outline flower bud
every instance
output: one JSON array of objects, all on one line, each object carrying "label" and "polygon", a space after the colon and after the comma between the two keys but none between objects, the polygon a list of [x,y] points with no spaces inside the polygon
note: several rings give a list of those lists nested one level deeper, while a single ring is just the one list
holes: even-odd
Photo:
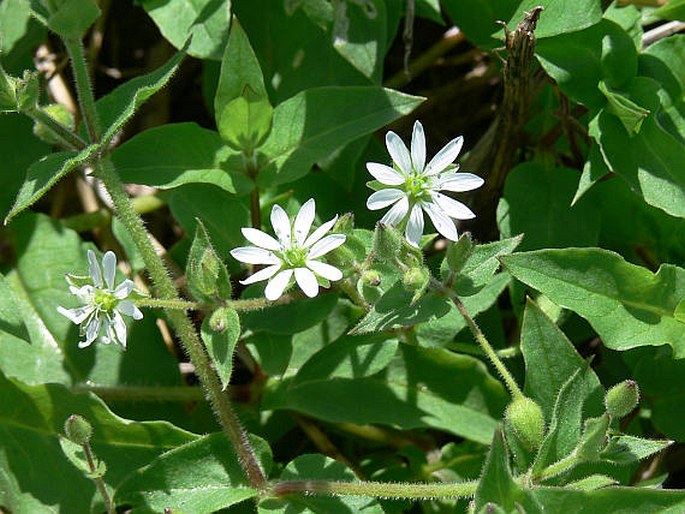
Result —
[{"label": "flower bud", "polygon": [[542,442],[545,426],[544,417],[541,409],[537,403],[531,399],[526,397],[520,397],[513,400],[506,409],[504,418],[505,422],[511,430],[525,447],[531,451],[539,447]]},{"label": "flower bud", "polygon": [[605,397],[605,403],[607,411],[612,417],[621,418],[628,414],[638,405],[640,394],[638,384],[632,380],[625,380],[609,389]]},{"label": "flower bud", "polygon": [[372,250],[377,260],[383,262],[390,262],[398,256],[402,246],[403,236],[392,226],[379,223],[376,227],[373,237]]},{"label": "flower bud", "polygon": [[83,445],[89,442],[92,435],[92,426],[82,416],[76,415],[72,415],[65,421],[64,428],[66,437],[72,442],[79,445]]}]

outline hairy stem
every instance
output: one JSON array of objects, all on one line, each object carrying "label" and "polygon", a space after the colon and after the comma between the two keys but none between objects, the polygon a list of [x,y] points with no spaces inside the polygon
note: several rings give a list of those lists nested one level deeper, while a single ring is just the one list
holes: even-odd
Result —
[{"label": "hairy stem", "polygon": [[100,141],[101,133],[95,103],[92,85],[86,60],[82,41],[78,39],[66,38],[64,42],[70,57],[76,85],[81,113],[85,121],[91,141],[95,143]]},{"label": "hairy stem", "polygon": [[38,107],[36,108],[24,112],[35,121],[41,123],[51,131],[54,135],[60,139],[65,147],[72,150],[83,150],[88,144],[75,133]]},{"label": "hairy stem", "polygon": [[[167,312],[168,317],[190,359],[194,365],[199,378],[208,394],[209,399],[222,426],[233,446],[252,486],[262,488],[266,485],[266,480],[253,450],[236,414],[233,409],[228,394],[224,391],[192,323],[185,313],[181,311],[172,310]],[[158,290],[159,298],[166,300],[180,300],[176,289],[161,260],[157,255],[149,238],[142,220],[138,215],[124,190],[111,162],[104,158],[99,164],[96,171],[97,175],[102,181],[110,195],[119,216],[140,252],[150,275]]]},{"label": "hairy stem", "polygon": [[146,298],[134,300],[135,304],[140,307],[155,308],[161,308],[167,310],[201,310],[207,306],[205,304],[198,302],[192,302],[181,299],[168,299]]},{"label": "hairy stem", "polygon": [[285,481],[277,483],[273,486],[273,493],[278,496],[301,493],[308,494],[317,494],[339,496],[363,496],[385,498],[410,499],[424,499],[456,498],[473,496],[476,492],[478,481],[472,481],[460,483],[396,483],[374,482],[302,481]]},{"label": "hairy stem", "polygon": [[[102,498],[106,506],[108,514],[115,514],[115,509],[105,483],[101,476],[95,476],[93,479]],[[91,451],[90,444],[87,442],[82,446],[89,468],[92,473],[96,472],[97,468],[95,464],[95,460]]]}]

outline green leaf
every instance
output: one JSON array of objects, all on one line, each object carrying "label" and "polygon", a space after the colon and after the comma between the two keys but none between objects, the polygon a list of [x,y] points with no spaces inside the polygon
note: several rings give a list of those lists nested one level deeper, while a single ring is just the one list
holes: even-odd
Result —
[{"label": "green leaf", "polygon": [[96,154],[97,146],[92,144],[80,152],[61,152],[49,154],[32,164],[28,169],[24,183],[19,191],[11,209],[5,218],[4,223],[7,224],[18,214],[32,205],[46,193],[64,176],[86,163]]},{"label": "green leaf", "polygon": [[240,228],[249,226],[250,220],[249,208],[245,199],[239,199],[223,190],[204,184],[188,184],[171,191],[168,198],[169,205],[174,217],[185,231],[190,234],[195,233],[197,224],[196,220],[201,218],[218,254],[222,256],[227,256],[229,269],[235,271],[239,269],[237,261],[228,256],[230,250],[245,243]]},{"label": "green leaf", "polygon": [[644,108],[632,101],[623,94],[619,92],[610,90],[603,80],[599,84],[599,89],[608,100],[607,111],[613,114],[620,120],[627,132],[631,135],[639,133],[643,122],[650,113],[650,110]]},{"label": "green leaf", "polygon": [[267,136],[271,128],[273,109],[266,97],[257,97],[248,88],[243,95],[232,100],[225,105],[218,116],[217,123],[219,131],[222,137],[233,149],[245,151],[246,154],[251,154],[252,150],[259,147]]},{"label": "green leaf", "polygon": [[31,0],[31,6],[37,17],[46,23],[50,30],[65,38],[72,39],[79,39],[83,36],[85,32],[100,14],[100,10],[95,0]]},{"label": "green leaf", "polygon": [[0,25],[2,28],[2,37],[0,43],[0,52],[2,53],[4,62],[7,55],[11,52],[13,48],[27,33],[31,17],[30,0],[5,0],[0,5]]},{"label": "green leaf", "polygon": [[[214,185],[229,193],[236,193],[233,181],[235,174],[226,170],[227,161],[232,157],[239,158],[236,154],[226,147],[216,132],[201,128],[193,123],[168,124],[153,128],[136,135],[114,150],[112,159],[122,181],[126,183],[144,184],[161,189],[170,189],[191,183],[204,183]],[[150,148],[156,149],[151,153]]]},{"label": "green leaf", "polygon": [[589,150],[587,160],[584,164],[582,174],[578,182],[577,190],[570,205],[573,208],[579,200],[602,178],[609,175],[611,171],[608,167],[601,153],[599,145],[593,140]]},{"label": "green leaf", "polygon": [[[489,504],[493,504],[503,509],[503,512],[521,512],[521,507],[525,506],[524,513],[543,512],[531,497],[530,493],[517,484],[512,475],[509,465],[509,453],[501,430],[496,430],[478,487],[475,497],[475,509],[483,509]],[[487,508],[484,512],[491,512]]]},{"label": "green leaf", "polygon": [[288,335],[298,333],[319,323],[329,315],[336,305],[338,298],[333,294],[322,294],[313,299],[296,300],[283,305],[270,306],[260,311],[254,312],[242,312],[241,317],[244,327],[257,333],[262,332],[278,335]]},{"label": "green leaf", "polygon": [[[609,20],[601,20],[601,22],[581,31],[556,36],[538,41],[536,48],[536,55],[543,68],[557,83],[562,91],[573,100],[583,104],[591,110],[597,110],[606,104],[606,99],[598,89],[599,80],[605,80],[613,87],[621,87],[637,73],[637,51],[630,36],[617,24]],[[548,17],[548,11],[542,11],[541,20]],[[561,6],[562,2],[556,2]]]},{"label": "green leaf", "polygon": [[680,34],[665,38],[649,46],[639,57],[639,74],[655,79],[663,89],[659,90],[663,107],[667,108],[682,101],[685,84],[685,35]]},{"label": "green leaf", "polygon": [[[579,246],[592,246],[597,244],[600,227],[600,217],[598,204],[589,199],[574,206],[570,206],[577,183],[577,171],[566,168],[555,168],[548,171],[542,164],[530,162],[516,166],[509,174],[505,184],[504,199],[498,206],[497,213],[498,225],[504,237],[519,234],[525,234],[520,246],[521,250],[556,247]],[[532,197],[536,198],[535,202],[528,201]]]},{"label": "green leaf", "polygon": [[[22,491],[28,492],[48,505],[56,506],[59,512],[90,512],[90,501],[96,493],[94,484],[64,456],[59,441],[65,421],[71,414],[79,414],[91,423],[94,430],[90,443],[95,454],[109,466],[103,480],[110,486],[116,486],[127,475],[168,450],[194,440],[197,436],[179,429],[165,422],[151,422],[137,423],[122,419],[112,414],[102,401],[92,394],[73,395],[62,385],[52,384],[31,386],[6,378],[0,373],[0,452],[4,451],[10,468]],[[26,457],[28,450],[35,455],[40,455],[40,465]],[[20,512],[14,504],[4,506]]]},{"label": "green leaf", "polygon": [[546,467],[569,455],[576,447],[580,440],[584,412],[583,408],[591,393],[598,385],[598,380],[594,372],[587,363],[583,363],[576,371],[564,384],[557,394],[552,417],[545,437],[536,457],[533,467],[533,476],[539,476],[540,472]]},{"label": "green leaf", "polygon": [[258,183],[264,185],[282,184],[293,181],[307,174],[313,164],[335,150],[360,137],[379,129],[388,123],[410,112],[421,103],[423,99],[387,89],[375,87],[324,87],[304,91],[278,105],[274,110],[272,131],[260,151],[267,157],[267,163],[260,173]]},{"label": "green leaf", "polygon": [[9,465],[4,448],[0,447],[0,504],[6,509],[10,509],[14,512],[20,513],[25,512],[35,514],[53,514],[56,512],[52,506],[45,505],[30,493],[22,490],[22,489]]},{"label": "green leaf", "polygon": [[[3,219],[9,211],[22,184],[26,175],[26,169],[34,162],[49,152],[49,147],[34,137],[32,133],[32,123],[30,119],[21,115],[8,115],[0,116],[0,139],[12,141],[13,152],[6,152],[0,162],[0,215]],[[0,12],[7,3],[3,1],[0,5]]]},{"label": "green leaf", "polygon": [[544,7],[534,33],[537,39],[548,38],[568,33],[574,33],[598,24],[602,19],[602,8],[595,0],[579,0],[569,3],[563,0],[522,0],[515,10],[512,18],[507,24],[510,30],[514,30],[516,26],[523,18],[525,12],[529,12],[538,5]]},{"label": "green leaf", "polygon": [[[147,466],[134,472],[118,488],[115,493],[115,502],[122,504],[129,504],[135,507],[144,507],[143,512],[162,512],[167,508],[173,512],[183,512],[197,514],[208,514],[257,496],[260,491],[250,486],[238,458],[225,433],[214,433],[183,445],[158,457]],[[268,473],[271,463],[270,450],[266,442],[255,436],[248,436],[263,470]]]},{"label": "green leaf", "polygon": [[[565,335],[552,321],[532,300],[528,298],[521,329],[521,347],[526,367],[525,394],[538,402],[547,420],[551,420],[557,396],[565,383],[578,369],[585,367],[585,362]],[[590,416],[596,416],[603,412],[603,390],[597,377],[590,373],[586,384],[587,388],[584,394],[586,398],[585,413]]]},{"label": "green leaf", "polygon": [[490,442],[507,400],[507,396],[502,385],[488,374],[484,365],[479,360],[440,349],[429,349],[400,345],[398,355],[386,370],[371,377],[350,379],[322,377],[305,381],[271,380],[264,398],[264,407],[268,409],[290,409],[331,422],[346,422],[359,424],[376,423],[397,426],[406,429],[430,426],[486,445]]},{"label": "green leaf", "polygon": [[555,488],[539,487],[532,490],[532,494],[547,512],[553,512],[557,514],[575,514],[579,512],[605,512],[615,514],[632,514],[638,512],[642,514],[675,514],[685,509],[685,492],[677,490],[666,490],[630,487],[614,487],[604,488],[592,491],[583,491],[575,489],[554,487]]},{"label": "green leaf", "polygon": [[586,491],[591,491],[610,486],[615,485],[618,483],[614,478],[605,475],[595,474],[567,484],[568,488],[578,489]]},{"label": "green leaf", "polygon": [[228,308],[219,308],[203,320],[201,331],[202,339],[207,349],[209,355],[216,368],[224,390],[227,388],[230,383],[233,367],[233,353],[240,336],[240,320],[235,310]]},{"label": "green leaf", "polygon": [[258,60],[251,46],[247,35],[236,18],[234,18],[226,47],[223,53],[219,81],[214,99],[214,110],[218,126],[220,115],[229,102],[243,95],[246,89],[250,90],[258,97],[268,102],[268,97],[265,87],[262,71]]},{"label": "green leaf", "polygon": [[192,34],[192,40],[188,50],[189,54],[200,59],[207,59],[220,60],[225,44],[230,22],[231,0],[141,0],[142,5],[157,26],[164,37],[179,50],[186,44],[188,36]]},{"label": "green leaf", "polygon": [[[106,128],[101,140],[101,148],[108,148],[113,138],[133,116],[137,110],[143,103],[167,84],[177,69],[185,54],[185,47],[167,61],[164,65],[152,72],[135,78],[125,83],[97,101],[96,108],[102,126]],[[176,4],[172,2],[168,5]]]},{"label": "green leaf", "polygon": [[198,218],[196,233],[187,259],[186,274],[189,288],[193,296],[200,301],[211,303],[217,300],[229,300],[232,295],[232,287],[229,275],[225,265],[216,252],[202,222]]},{"label": "green leaf", "polygon": [[655,274],[644,268],[627,263],[620,255],[605,250],[568,248],[560,250],[550,249],[512,255],[500,258],[504,265],[517,279],[547,295],[556,304],[572,310],[587,320],[598,333],[607,347],[618,350],[624,350],[645,345],[671,345],[676,358],[685,358],[685,324],[675,319],[674,310],[685,294],[685,270],[669,264],[663,264]]},{"label": "green leaf", "polygon": [[[348,514],[354,512],[363,512],[367,514],[383,514],[384,511],[375,499],[362,496],[349,496],[337,497],[318,495],[290,495],[286,498],[276,499],[269,498],[261,500],[258,506],[258,514],[267,514],[278,513],[287,514],[296,512],[300,514]],[[304,480],[327,481],[357,481],[355,474],[343,464],[324,455],[300,455],[287,465],[280,476],[280,481],[300,481]]]},{"label": "green leaf", "polygon": [[673,20],[685,20],[685,0],[671,0],[649,14],[662,19]]},{"label": "green leaf", "polygon": [[467,3],[457,0],[448,0],[443,2],[445,10],[453,21],[473,44],[489,49],[502,45],[501,39],[497,39],[493,36],[501,27],[498,21],[511,19],[515,13],[522,13],[517,9],[521,0],[472,0]]},{"label": "green leaf", "polygon": [[448,302],[444,297],[429,293],[420,299],[416,303],[412,304],[413,291],[408,291],[399,279],[388,291],[384,293],[365,317],[351,330],[349,334],[361,334],[393,329],[399,327],[417,325],[426,321],[438,319],[447,314],[450,309]]},{"label": "green leaf", "polygon": [[628,435],[618,435],[610,438],[608,445],[601,454],[601,458],[614,464],[628,464],[636,462],[653,455],[672,445],[674,441],[656,440],[646,439]]}]

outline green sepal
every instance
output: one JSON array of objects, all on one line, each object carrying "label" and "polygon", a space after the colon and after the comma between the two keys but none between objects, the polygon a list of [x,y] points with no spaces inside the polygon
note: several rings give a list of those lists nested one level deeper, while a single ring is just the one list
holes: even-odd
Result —
[{"label": "green sepal", "polygon": [[211,303],[217,300],[231,299],[232,287],[227,269],[224,263],[217,254],[212,245],[207,232],[201,220],[197,219],[196,233],[189,254],[186,271],[188,286],[194,298],[200,301]]},{"label": "green sepal", "polygon": [[201,331],[202,338],[208,353],[215,366],[224,390],[229,386],[233,367],[233,353],[240,336],[241,330],[240,320],[236,311],[230,308],[222,307],[212,312],[209,316],[205,318],[202,324]]},{"label": "green sepal", "polygon": [[605,403],[608,413],[615,418],[621,418],[626,416],[638,405],[640,396],[640,391],[637,383],[632,380],[626,380],[615,385],[607,391],[605,398]]}]

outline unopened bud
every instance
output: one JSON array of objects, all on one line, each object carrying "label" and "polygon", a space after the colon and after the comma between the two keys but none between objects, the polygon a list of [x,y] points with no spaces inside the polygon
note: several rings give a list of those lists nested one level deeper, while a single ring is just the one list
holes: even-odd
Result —
[{"label": "unopened bud", "polygon": [[84,445],[89,441],[92,435],[92,426],[82,416],[76,415],[70,415],[65,422],[64,427],[66,437],[72,442],[79,445]]},{"label": "unopened bud", "polygon": [[392,226],[379,223],[374,232],[372,250],[378,261],[385,262],[390,262],[397,258],[402,247],[403,236]]},{"label": "unopened bud", "polygon": [[525,397],[520,397],[513,400],[506,409],[504,418],[505,422],[522,444],[531,451],[539,447],[543,440],[545,426],[544,417],[540,406],[532,399]]},{"label": "unopened bud", "polygon": [[423,288],[425,284],[429,278],[429,274],[428,270],[422,267],[414,267],[405,272],[403,276],[403,284],[407,290],[415,291]]},{"label": "unopened bud", "polygon": [[601,451],[607,446],[607,433],[610,423],[610,416],[605,413],[603,416],[596,418],[590,418],[585,421],[583,433],[580,442],[576,451],[577,456],[581,459],[592,462],[599,460]]},{"label": "unopened bud", "polygon": [[632,380],[625,380],[609,389],[605,397],[605,403],[607,411],[610,415],[616,418],[622,418],[631,412],[639,404],[640,393],[638,384]]}]

